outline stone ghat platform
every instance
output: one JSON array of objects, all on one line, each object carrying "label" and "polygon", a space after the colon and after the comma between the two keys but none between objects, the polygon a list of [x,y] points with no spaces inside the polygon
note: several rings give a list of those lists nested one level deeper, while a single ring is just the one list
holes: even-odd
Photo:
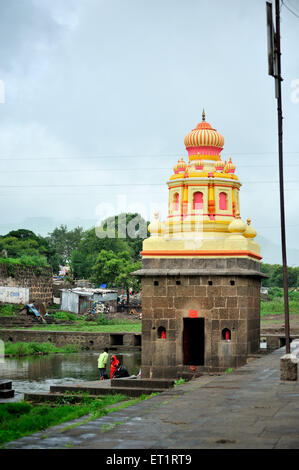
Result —
[{"label": "stone ghat platform", "polygon": [[153,380],[129,378],[121,378],[121,379],[89,381],[71,385],[62,385],[50,386],[50,393],[28,393],[24,395],[24,399],[33,402],[55,401],[60,397],[67,397],[71,399],[75,402],[82,400],[78,392],[87,394],[91,397],[98,397],[102,395],[116,394],[120,394],[132,397],[138,397],[142,395],[149,395],[153,393],[160,393],[174,386],[174,379],[157,379]]},{"label": "stone ghat platform", "polygon": [[14,396],[14,391],[12,388],[12,381],[2,380],[0,380],[0,399],[13,398]]}]

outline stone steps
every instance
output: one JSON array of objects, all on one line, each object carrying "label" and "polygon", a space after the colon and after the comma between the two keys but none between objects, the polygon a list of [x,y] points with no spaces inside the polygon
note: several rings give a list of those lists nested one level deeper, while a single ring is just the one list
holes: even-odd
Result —
[{"label": "stone steps", "polygon": [[0,380],[0,390],[8,389],[12,389],[12,381],[8,380]]},{"label": "stone steps", "polygon": [[12,381],[2,380],[0,382],[0,399],[11,398],[15,397],[14,396],[14,391],[12,388]]},{"label": "stone steps", "polygon": [[73,386],[50,386],[50,393],[57,393],[62,394],[65,392],[82,392],[90,394],[95,396],[111,394],[122,394],[133,397],[137,397],[144,394],[148,395],[152,393],[160,393],[166,390],[163,388],[159,388],[155,387],[149,388],[139,388],[119,387],[112,387],[109,383],[105,386],[101,386],[97,387],[87,386],[82,385],[82,386],[77,385]]},{"label": "stone steps", "polygon": [[163,390],[171,388],[174,386],[175,379],[148,379],[122,378],[117,379],[111,379],[111,387],[122,388],[124,387],[129,388],[134,388],[153,389],[151,388],[163,389]]},{"label": "stone steps", "polygon": [[12,389],[3,389],[1,390],[0,391],[0,399],[13,398],[14,396],[14,390]]}]

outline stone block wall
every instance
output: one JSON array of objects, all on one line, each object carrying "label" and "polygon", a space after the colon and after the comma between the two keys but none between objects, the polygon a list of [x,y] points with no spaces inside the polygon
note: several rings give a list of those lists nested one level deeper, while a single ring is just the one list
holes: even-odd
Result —
[{"label": "stone block wall", "polygon": [[[260,283],[259,266],[249,263],[243,263],[242,269],[227,269],[227,260],[212,260],[213,270],[209,270],[207,264],[204,270],[197,268],[197,274],[187,264],[185,260],[177,260],[166,273],[165,268],[170,260],[153,259],[153,264],[146,263],[148,270],[143,269],[147,274],[142,276],[142,377],[178,377],[190,371],[190,365],[184,363],[184,347],[183,342],[184,320],[195,315],[204,322],[204,359],[203,364],[195,366],[197,371],[222,371],[228,368],[233,368],[243,365],[246,361],[248,355],[259,352],[260,332]],[[166,339],[160,338],[159,333],[161,327],[166,329]],[[224,329],[230,330],[230,341],[226,340],[224,336]],[[214,269],[218,261],[218,270]],[[247,275],[243,268],[247,267]]]},{"label": "stone block wall", "polygon": [[0,286],[7,287],[20,287],[29,288],[29,302],[40,301],[50,305],[53,300],[53,287],[52,282],[53,276],[52,267],[47,267],[39,268],[32,266],[27,267],[19,265],[14,265],[0,264]]},{"label": "stone block wall", "polygon": [[[80,332],[69,332],[33,330],[2,329],[0,332],[0,339],[5,342],[36,342],[40,343],[47,342],[52,342],[55,346],[77,345],[85,349],[99,351],[105,347],[108,347],[111,351],[116,350],[140,349],[141,343],[141,337],[140,333],[120,333],[116,334],[106,333]],[[115,341],[115,337],[117,334],[119,341]]]}]

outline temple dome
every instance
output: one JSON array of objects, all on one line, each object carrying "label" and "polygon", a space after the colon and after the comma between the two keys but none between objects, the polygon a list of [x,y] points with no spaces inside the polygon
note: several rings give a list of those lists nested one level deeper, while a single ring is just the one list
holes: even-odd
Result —
[{"label": "temple dome", "polygon": [[236,168],[236,166],[232,163],[231,159],[231,157],[229,161],[225,166],[225,171],[228,173],[234,173]]},{"label": "temple dome", "polygon": [[223,162],[220,158],[219,156],[219,158],[215,163],[214,167],[216,172],[221,172],[223,171],[225,166],[225,162]]},{"label": "temple dome", "polygon": [[148,225],[148,231],[150,232],[151,236],[160,236],[163,232],[164,228],[164,224],[159,220],[159,212],[156,211],[154,215],[155,219]]},{"label": "temple dome", "polygon": [[202,154],[215,154],[219,155],[224,145],[224,137],[212,127],[209,123],[205,121],[205,114],[203,110],[202,121],[190,132],[186,135],[184,139],[184,143],[189,154],[199,153]]},{"label": "temple dome", "polygon": [[255,238],[257,234],[256,230],[250,225],[251,221],[248,217],[247,222],[247,224],[245,232],[242,234],[247,238]]},{"label": "temple dome", "polygon": [[174,172],[177,173],[183,172],[186,171],[187,167],[188,167],[187,163],[183,160],[183,156],[181,159],[181,162],[179,159],[178,162],[174,167]]},{"label": "temple dome", "polygon": [[247,225],[242,220],[238,211],[236,214],[236,218],[230,223],[228,227],[228,231],[232,233],[242,233],[246,231]]}]

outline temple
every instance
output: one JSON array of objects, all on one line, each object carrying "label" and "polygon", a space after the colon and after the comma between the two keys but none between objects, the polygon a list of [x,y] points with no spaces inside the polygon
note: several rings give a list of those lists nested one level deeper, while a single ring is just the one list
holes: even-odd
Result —
[{"label": "temple", "polygon": [[241,218],[239,192],[242,185],[235,172],[236,168],[230,157],[224,160],[220,157],[224,146],[224,137],[207,122],[203,110],[202,121],[185,137],[184,142],[188,155],[188,162],[181,158],[174,167],[168,182],[169,194],[168,215],[165,221],[160,221],[158,212],[148,228],[151,237],[144,239],[142,253],[142,269],[134,273],[142,278],[142,376],[152,378],[177,377],[203,371],[222,371],[229,367],[237,367],[245,363],[249,355],[258,352],[260,337],[260,282],[263,275],[260,271],[260,247],[254,240],[256,233],[248,217],[246,224]]},{"label": "temple", "polygon": [[174,172],[168,181],[169,193],[168,216],[166,221],[160,222],[156,213],[156,218],[149,226],[151,237],[144,241],[142,255],[144,259],[150,257],[214,257],[230,257],[235,256],[257,260],[261,259],[259,246],[254,240],[256,232],[250,224],[250,218],[245,224],[240,217],[240,210],[239,193],[241,184],[235,172],[236,167],[231,160],[223,161],[220,156],[224,145],[224,137],[205,121],[205,113],[203,112],[202,121],[185,137],[184,141],[189,158],[188,164],[181,158],[174,167]]}]

